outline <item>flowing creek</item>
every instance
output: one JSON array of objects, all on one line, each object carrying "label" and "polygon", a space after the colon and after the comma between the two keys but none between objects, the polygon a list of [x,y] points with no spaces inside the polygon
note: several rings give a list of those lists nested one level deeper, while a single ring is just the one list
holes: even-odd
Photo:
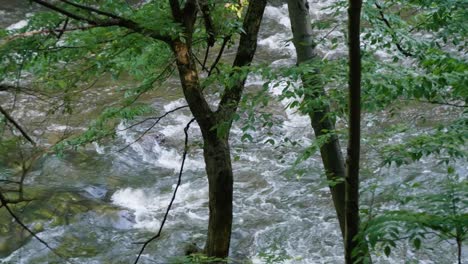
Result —
[{"label": "flowing creek", "polygon": [[[118,151],[135,140],[152,122],[147,122],[128,130],[122,130],[131,123],[119,123],[117,137],[106,144],[96,144],[74,152],[67,152],[62,156],[50,155],[40,160],[26,176],[27,190],[37,194],[42,200],[31,202],[20,215],[26,222],[37,230],[39,236],[63,254],[74,256],[70,260],[74,263],[132,263],[141,246],[134,242],[145,241],[157,231],[177,181],[184,138],[183,129],[191,117],[186,109],[171,114],[140,140],[122,151]],[[343,263],[343,249],[338,225],[326,183],[323,179],[321,159],[316,155],[301,164],[299,169],[307,170],[303,177],[296,177],[290,168],[299,154],[312,142],[313,136],[309,119],[293,110],[283,111],[287,102],[273,102],[267,109],[279,123],[269,130],[260,127],[252,133],[253,142],[241,141],[241,124],[236,124],[231,135],[231,143],[234,159],[233,166],[235,178],[234,192],[234,218],[230,257],[238,263]],[[148,246],[140,263],[168,263],[176,257],[184,255],[184,250],[193,243],[202,248],[206,234],[208,215],[207,202],[208,194],[202,153],[199,147],[201,137],[197,124],[190,127],[190,149],[180,188],[161,237]],[[293,45],[285,43],[291,37],[286,5],[278,4],[267,8],[257,55],[257,61],[280,65],[295,65]],[[62,263],[36,239],[21,240],[12,236],[28,236],[15,229],[15,235],[0,238],[0,263]],[[443,176],[445,172],[430,160],[426,160],[399,169],[391,167],[364,173],[364,188],[379,180],[383,190],[398,183]],[[387,258],[382,255],[374,256],[375,263],[405,263],[413,258],[422,263],[455,263],[455,247],[447,243],[438,243],[432,251],[412,251],[410,246],[401,248]],[[176,82],[145,98],[160,114],[185,104]],[[15,1],[0,0],[0,23],[4,28],[23,19],[30,8]],[[48,133],[57,134],[67,129],[82,130],[86,125],[81,116],[69,123],[62,120],[49,120]],[[33,107],[34,102],[25,98],[22,105],[14,114],[27,120],[44,117],[45,113]],[[120,96],[103,84],[99,97],[108,103],[113,96]],[[262,87],[261,79],[250,75],[246,90]],[[372,168],[376,162],[370,149],[364,156],[364,167]],[[330,53],[323,49],[320,55],[330,57],[345,55],[346,49],[338,49]],[[279,144],[286,137],[300,142],[295,147]],[[314,0],[313,9],[325,7],[330,2]],[[378,119],[372,128],[366,129],[366,133],[380,133]],[[283,87],[270,88],[271,95],[278,95]],[[316,19],[328,14],[314,11],[311,18]],[[459,163],[457,170],[467,174],[467,166]],[[89,114],[96,116],[100,110],[96,107]],[[278,143],[274,146],[264,142],[269,139]],[[371,118],[367,115],[366,124],[371,124]],[[0,176],[9,173],[2,169]],[[468,255],[464,252],[464,259],[468,261]],[[16,247],[12,241],[21,245]]]}]

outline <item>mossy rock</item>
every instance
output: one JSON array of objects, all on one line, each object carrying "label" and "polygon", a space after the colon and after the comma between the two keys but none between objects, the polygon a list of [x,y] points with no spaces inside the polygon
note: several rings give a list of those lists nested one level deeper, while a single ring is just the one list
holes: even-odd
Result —
[{"label": "mossy rock", "polygon": [[[92,257],[97,255],[101,253],[96,247],[95,245],[87,245],[82,243],[83,239],[88,240],[98,240],[96,233],[85,233],[81,236],[77,236],[70,234],[68,234],[61,238],[60,245],[56,248],[56,252],[64,256],[83,257]],[[86,235],[86,238],[82,237]]]},{"label": "mossy rock", "polygon": [[[10,204],[9,206],[21,220],[26,225],[32,229],[35,233],[39,233],[45,229],[70,224],[78,220],[79,216],[90,211],[105,213],[118,213],[121,209],[111,205],[106,204],[101,201],[88,198],[81,195],[77,192],[54,192],[41,188],[30,188],[24,192],[30,195],[26,198],[35,198],[28,203]],[[0,208],[0,257],[4,257],[8,255],[25,244],[31,239],[31,235],[18,224],[4,208]],[[80,246],[80,251],[74,252],[72,255],[86,256],[95,254],[92,248]],[[77,239],[73,237],[65,237],[64,245],[62,250],[65,250],[66,245],[74,243]]]}]

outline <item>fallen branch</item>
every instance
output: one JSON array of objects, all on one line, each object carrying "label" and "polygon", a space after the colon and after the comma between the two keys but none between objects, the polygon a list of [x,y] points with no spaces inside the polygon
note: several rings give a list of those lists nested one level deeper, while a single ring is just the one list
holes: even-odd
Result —
[{"label": "fallen branch", "polygon": [[195,117],[189,121],[184,129],[185,138],[183,155],[182,156],[182,162],[181,164],[177,183],[175,188],[170,202],[167,208],[159,229],[156,235],[155,235],[146,241],[142,243],[140,242],[136,244],[143,244],[142,248],[138,254],[134,264],[137,264],[139,260],[147,245],[159,237],[160,237],[163,228],[166,221],[171,208],[174,201],[175,200],[178,189],[181,184],[181,179],[187,154],[188,150],[188,131],[190,127],[191,123],[195,121]]}]

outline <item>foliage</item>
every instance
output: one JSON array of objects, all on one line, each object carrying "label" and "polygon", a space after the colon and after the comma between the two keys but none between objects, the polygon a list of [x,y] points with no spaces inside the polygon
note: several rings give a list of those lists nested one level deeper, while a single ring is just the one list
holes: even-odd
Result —
[{"label": "foliage", "polygon": [[192,254],[188,256],[180,257],[172,259],[170,263],[173,264],[195,264],[214,263],[212,262],[221,263],[229,263],[229,260],[213,257],[209,257],[203,254],[199,253],[195,254]]},{"label": "foliage", "polygon": [[465,143],[468,137],[468,119],[464,118],[458,120],[447,126],[443,126],[441,125],[434,130],[427,133],[423,133],[410,137],[400,144],[391,143],[382,147],[383,163],[385,165],[390,165],[394,163],[398,166],[418,161],[423,157],[432,156],[438,160],[447,164],[452,161],[461,160],[466,160],[468,157],[468,153],[466,152]]},{"label": "foliage", "polygon": [[453,168],[449,166],[447,179],[437,182],[440,189],[435,192],[431,190],[414,195],[399,197],[401,210],[387,210],[382,212],[376,216],[371,216],[370,220],[364,224],[365,228],[361,235],[367,238],[370,245],[374,248],[378,246],[384,249],[385,255],[389,256],[393,248],[397,247],[397,243],[404,241],[410,242],[416,250],[426,246],[426,242],[436,238],[440,241],[453,240],[461,243],[467,240],[468,229],[466,225],[468,218],[468,181],[455,175]]}]

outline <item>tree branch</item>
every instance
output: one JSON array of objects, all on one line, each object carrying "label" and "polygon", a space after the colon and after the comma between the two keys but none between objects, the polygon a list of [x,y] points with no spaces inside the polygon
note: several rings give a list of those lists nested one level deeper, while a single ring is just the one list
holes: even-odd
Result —
[{"label": "tree branch", "polygon": [[112,13],[111,13],[94,8],[89,6],[83,5],[66,0],[59,0],[62,2],[75,7],[94,13],[105,16],[110,17],[116,19],[123,20],[125,19],[121,17]]},{"label": "tree branch", "polygon": [[404,99],[402,100],[411,101],[421,102],[423,103],[432,104],[448,106],[462,108],[468,108],[468,105],[457,104],[455,103],[444,102],[429,100],[411,99]]},{"label": "tree branch", "polygon": [[177,22],[181,23],[183,18],[182,15],[181,8],[178,0],[169,0],[169,5],[170,3],[171,10],[173,17]]},{"label": "tree branch", "polygon": [[[376,2],[375,1],[375,5],[379,11],[380,16],[379,20],[383,21],[386,26],[391,30],[391,33],[392,37],[396,39],[397,37],[389,21],[385,17],[382,6],[381,6]],[[413,54],[402,47],[400,42],[397,39],[395,43],[395,44],[397,48],[401,53],[407,57],[411,57],[415,55]]]},{"label": "tree branch", "polygon": [[182,156],[182,161],[179,172],[178,176],[178,180],[175,188],[170,202],[167,208],[159,229],[156,235],[155,235],[146,241],[142,243],[137,243],[139,244],[143,244],[143,245],[134,263],[135,264],[137,264],[139,260],[147,245],[159,237],[160,237],[163,228],[166,221],[171,208],[174,201],[175,200],[178,189],[181,184],[181,180],[185,162],[188,150],[188,131],[190,127],[191,123],[195,121],[195,118],[192,118],[187,124],[184,129],[185,138],[183,155]]},{"label": "tree branch", "polygon": [[11,124],[19,130],[23,137],[27,140],[34,146],[36,146],[36,145],[35,141],[31,138],[21,126],[19,123],[17,123],[15,119],[0,105],[0,111]]},{"label": "tree branch", "polygon": [[0,193],[0,197],[1,207],[4,207],[8,212],[13,219],[25,230],[32,236],[36,239],[54,254],[65,261],[66,263],[70,263],[70,261],[60,254],[45,241],[42,239],[34,232],[22,222],[19,218],[8,205],[8,201],[1,191]]},{"label": "tree branch", "polygon": [[172,42],[170,36],[161,34],[159,31],[148,29],[133,21],[107,12],[98,10],[92,7],[84,6],[64,0],[61,1],[85,10],[109,17],[110,18],[105,20],[97,19],[93,19],[78,15],[71,12],[65,9],[52,4],[42,0],[31,0],[34,2],[45,7],[55,11],[66,16],[79,21],[83,21],[87,23],[96,27],[109,27],[116,26],[126,28],[132,30],[141,34],[168,43]]},{"label": "tree branch", "polygon": [[209,47],[213,46],[215,42],[216,32],[215,30],[213,21],[211,17],[210,12],[209,6],[207,0],[198,0],[198,5],[202,13],[205,24],[205,28],[207,32],[208,36],[207,42]]},{"label": "tree branch", "polygon": [[[244,33],[240,35],[239,46],[233,64],[233,68],[242,67],[250,65],[253,59],[257,45],[258,33],[260,26],[267,1],[266,0],[250,1],[243,23],[243,27]],[[229,120],[233,114],[237,109],[238,104],[241,98],[247,76],[243,76],[237,80],[235,84],[231,87],[226,87],[220,101],[218,109],[216,113],[220,115],[222,119]]]},{"label": "tree branch", "polygon": [[[39,30],[29,31],[22,33],[9,36],[5,38],[6,42],[11,41],[18,38],[34,36],[35,35],[45,34],[58,33],[57,38],[61,37],[65,32],[69,32],[81,30],[86,30],[99,27],[95,25],[91,25],[89,26],[75,27],[71,28],[53,29],[49,29]],[[2,87],[0,85],[0,91]]]},{"label": "tree branch", "polygon": [[124,131],[143,123],[150,120],[154,120],[155,118],[155,122],[148,128],[136,139],[132,142],[128,144],[124,147],[118,150],[117,152],[121,152],[126,149],[133,144],[137,142],[152,129],[165,117],[171,113],[173,113],[181,109],[189,107],[187,106],[189,105],[185,105],[173,109],[169,111],[158,117],[153,117],[147,118],[130,126],[120,130],[118,131]]},{"label": "tree branch", "polygon": [[224,52],[225,48],[227,44],[231,38],[231,35],[227,35],[229,36],[224,37],[223,42],[217,56],[215,60],[211,66],[209,72],[208,71],[208,76],[210,76],[211,75],[213,70],[216,69],[217,69],[219,73],[219,71],[216,67],[220,60]]}]

